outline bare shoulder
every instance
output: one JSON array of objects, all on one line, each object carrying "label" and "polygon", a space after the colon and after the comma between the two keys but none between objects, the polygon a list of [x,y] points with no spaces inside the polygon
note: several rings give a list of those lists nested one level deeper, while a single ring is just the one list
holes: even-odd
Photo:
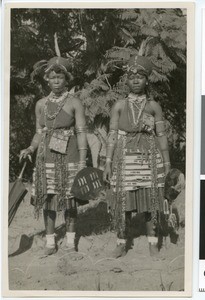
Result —
[{"label": "bare shoulder", "polygon": [[40,99],[39,99],[36,104],[36,108],[40,108],[44,106],[47,98],[45,97]]},{"label": "bare shoulder", "polygon": [[121,111],[124,107],[126,100],[125,99],[121,99],[117,101],[113,106],[113,110],[116,110]]},{"label": "bare shoulder", "polygon": [[149,103],[150,107],[153,111],[154,113],[158,113],[162,111],[160,104],[154,100],[150,100]]},{"label": "bare shoulder", "polygon": [[41,99],[37,101],[35,109],[36,114],[39,114],[37,115],[41,114],[42,111],[45,105],[46,99],[48,98],[45,97],[43,98],[41,98]]},{"label": "bare shoulder", "polygon": [[155,108],[160,108],[161,107],[159,103],[154,100],[150,100],[149,102],[150,106],[154,109]]},{"label": "bare shoulder", "polygon": [[[74,96],[72,96],[71,100],[72,98],[72,104],[75,109],[81,108],[82,110],[83,106],[82,101],[78,98]],[[69,104],[69,99],[68,102]]]}]

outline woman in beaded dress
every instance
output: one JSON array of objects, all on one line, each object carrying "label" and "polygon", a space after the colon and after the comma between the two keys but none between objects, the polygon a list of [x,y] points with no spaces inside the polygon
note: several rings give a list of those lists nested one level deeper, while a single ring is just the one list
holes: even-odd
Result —
[{"label": "woman in beaded dress", "polygon": [[153,255],[157,253],[158,249],[158,239],[156,230],[159,221],[160,211],[163,211],[164,193],[164,183],[165,175],[170,171],[170,163],[168,145],[162,113],[162,109],[158,103],[150,99],[146,93],[146,87],[148,84],[148,77],[152,70],[152,63],[145,57],[137,56],[131,58],[127,66],[126,78],[130,93],[127,98],[117,102],[112,109],[110,123],[110,128],[107,143],[106,163],[104,173],[104,180],[110,183],[113,194],[111,198],[111,206],[114,216],[114,222],[117,233],[117,246],[113,253],[115,258],[125,255],[128,249],[129,226],[132,212],[145,213],[147,234],[149,243],[150,254]]},{"label": "woman in beaded dress", "polygon": [[68,92],[66,87],[67,81],[72,77],[68,71],[70,64],[66,59],[59,57],[53,57],[48,63],[45,73],[45,78],[48,82],[51,92],[48,96],[38,101],[35,108],[36,120],[36,132],[30,146],[26,149],[22,150],[20,154],[20,160],[25,158],[32,154],[37,150],[36,161],[33,177],[32,195],[36,214],[43,208],[44,220],[46,232],[46,242],[45,253],[49,255],[55,253],[57,249],[55,239],[55,223],[57,211],[65,211],[66,232],[65,247],[67,251],[75,251],[75,232],[77,213],[77,206],[76,201],[70,191],[75,176],[78,171],[86,166],[87,141],[86,138],[86,124],[85,120],[84,109],[80,101]]}]

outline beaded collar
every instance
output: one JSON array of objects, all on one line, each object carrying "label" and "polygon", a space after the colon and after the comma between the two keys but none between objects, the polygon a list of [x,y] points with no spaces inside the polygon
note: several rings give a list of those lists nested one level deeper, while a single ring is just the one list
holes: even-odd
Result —
[{"label": "beaded collar", "polygon": [[57,102],[55,103],[61,102],[64,98],[64,97],[68,95],[68,92],[66,88],[65,90],[63,90],[60,96],[58,96],[53,92],[50,93],[47,98],[50,102]]},{"label": "beaded collar", "polygon": [[147,97],[146,98],[146,94],[139,95],[132,93],[131,92],[128,96],[128,100],[132,102],[138,103],[142,103]]},{"label": "beaded collar", "polygon": [[[44,112],[47,119],[52,120],[56,118],[56,117],[59,113],[63,107],[65,103],[69,93],[70,92],[66,91],[59,97],[56,97],[56,96],[52,91],[47,98],[44,108]],[[48,106],[49,102],[52,102],[57,104],[57,106],[55,111],[52,115],[48,110]]]}]

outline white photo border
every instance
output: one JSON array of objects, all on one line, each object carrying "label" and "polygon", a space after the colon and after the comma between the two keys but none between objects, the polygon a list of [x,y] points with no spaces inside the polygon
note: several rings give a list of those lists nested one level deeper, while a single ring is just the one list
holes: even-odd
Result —
[{"label": "white photo border", "polygon": [[9,138],[9,100],[10,88],[9,84],[10,78],[10,51],[7,50],[10,49],[10,10],[13,8],[97,8],[131,8],[135,7],[144,8],[187,8],[187,103],[186,134],[187,138],[186,147],[186,209],[185,250],[185,290],[179,292],[153,291],[145,292],[139,291],[131,292],[117,291],[113,292],[77,291],[17,291],[9,290],[8,281],[8,226],[7,219],[8,203],[4,200],[3,212],[3,261],[2,269],[4,270],[3,283],[3,296],[12,297],[59,297],[149,297],[190,297],[192,293],[192,221],[193,217],[192,213],[193,209],[193,180],[191,174],[193,174],[193,147],[194,143],[193,134],[194,90],[194,3],[188,2],[182,2],[178,3],[174,2],[134,2],[127,3],[123,2],[115,3],[106,2],[92,3],[90,2],[50,3],[43,2],[39,3],[28,2],[20,3],[6,3],[4,7],[4,69],[4,131],[5,143],[4,141],[3,155],[7,155],[7,159],[3,159],[4,179],[3,187],[4,189],[3,194],[8,196],[8,184],[9,172],[8,168]]}]

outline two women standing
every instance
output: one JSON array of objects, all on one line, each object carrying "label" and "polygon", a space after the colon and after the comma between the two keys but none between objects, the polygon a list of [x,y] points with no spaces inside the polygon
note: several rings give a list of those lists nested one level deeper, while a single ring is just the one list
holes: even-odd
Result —
[{"label": "two women standing", "polygon": [[[112,202],[114,214],[114,219],[118,237],[117,246],[113,253],[114,258],[126,254],[127,250],[126,243],[132,211],[145,213],[147,222],[147,232],[151,253],[155,252],[158,243],[156,232],[159,214],[163,208],[164,194],[163,196],[164,179],[170,168],[168,147],[161,107],[147,95],[148,77],[152,69],[152,65],[147,58],[138,56],[130,59],[127,68],[127,84],[130,90],[128,97],[117,102],[112,109],[110,123],[110,129],[107,141],[106,163],[104,173],[104,180],[109,182],[114,196]],[[34,174],[33,196],[35,197],[35,205],[37,213],[43,207],[46,232],[46,253],[52,254],[56,251],[55,236],[54,230],[55,226],[56,211],[65,210],[67,249],[74,250],[75,225],[77,216],[76,201],[70,191],[76,173],[85,166],[86,153],[87,149],[85,116],[83,107],[80,101],[69,94],[65,87],[69,76],[67,59],[56,57],[49,61],[46,76],[52,92],[49,96],[38,101],[36,105],[36,133],[30,146],[21,152],[21,158],[25,158],[37,149],[36,167]]]}]

